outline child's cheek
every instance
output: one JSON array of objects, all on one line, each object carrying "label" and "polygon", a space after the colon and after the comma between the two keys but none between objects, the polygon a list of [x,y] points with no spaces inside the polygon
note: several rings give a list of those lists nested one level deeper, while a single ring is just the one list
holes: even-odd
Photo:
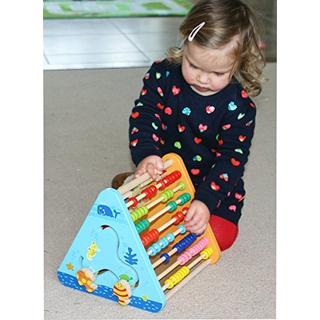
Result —
[{"label": "child's cheek", "polygon": [[183,71],[182,74],[183,72],[183,76],[185,80],[188,84],[192,84],[193,83],[193,79],[191,74],[192,73],[188,72],[189,71],[185,69],[181,70]]}]

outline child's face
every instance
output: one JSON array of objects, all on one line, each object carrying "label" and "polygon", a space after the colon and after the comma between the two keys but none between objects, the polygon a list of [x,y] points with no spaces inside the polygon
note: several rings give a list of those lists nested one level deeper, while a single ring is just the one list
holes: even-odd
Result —
[{"label": "child's face", "polygon": [[232,41],[222,48],[216,49],[207,48],[198,46],[191,42],[186,45],[184,49],[182,63],[182,74],[187,83],[200,94],[208,94],[220,91],[221,90],[230,83],[232,75],[232,69],[235,61],[232,55],[233,49],[236,44],[236,39],[233,39]]}]

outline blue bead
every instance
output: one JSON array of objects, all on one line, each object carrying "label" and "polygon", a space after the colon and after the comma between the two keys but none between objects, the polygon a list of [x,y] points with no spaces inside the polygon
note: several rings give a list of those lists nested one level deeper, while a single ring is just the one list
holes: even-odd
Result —
[{"label": "blue bead", "polygon": [[157,253],[161,251],[161,247],[158,243],[154,243],[153,245],[154,249]]},{"label": "blue bead", "polygon": [[152,256],[156,255],[157,251],[156,253],[153,246],[150,246],[148,249],[149,253],[150,251],[150,256]]},{"label": "blue bead", "polygon": [[169,242],[165,237],[163,238],[159,241],[159,246],[160,244],[161,248],[164,248],[168,246]]},{"label": "blue bead", "polygon": [[166,236],[166,238],[169,242],[173,242],[175,238],[176,237],[172,234],[174,233],[168,233]]},{"label": "blue bead", "polygon": [[179,242],[173,246],[173,249],[176,249],[179,254],[183,249],[182,247],[183,247],[182,243],[180,242],[182,241]]},{"label": "blue bead", "polygon": [[164,263],[168,263],[170,259],[170,257],[168,253],[164,253],[160,255],[160,258],[165,258]]},{"label": "blue bead", "polygon": [[178,227],[180,231],[181,235],[182,234],[186,233],[186,229],[184,225],[179,225],[179,227]]}]

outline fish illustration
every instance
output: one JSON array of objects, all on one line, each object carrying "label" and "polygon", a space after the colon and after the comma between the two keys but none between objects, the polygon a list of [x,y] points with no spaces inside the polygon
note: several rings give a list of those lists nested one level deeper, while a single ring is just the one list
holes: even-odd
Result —
[{"label": "fish illustration", "polygon": [[113,294],[117,296],[118,298],[118,303],[122,305],[128,305],[130,302],[131,293],[131,289],[130,285],[126,280],[122,279],[121,279],[114,284],[113,289]]},{"label": "fish illustration", "polygon": [[87,253],[86,258],[90,261],[95,257],[96,253],[100,251],[100,249],[97,245],[95,241],[93,241],[89,247]]},{"label": "fish illustration", "polygon": [[113,210],[109,207],[105,205],[98,205],[97,210],[97,212],[99,215],[111,217],[116,219],[119,214],[121,214],[122,213],[115,210]]},{"label": "fish illustration", "polygon": [[95,289],[96,291],[97,285],[93,282],[95,282],[96,278],[94,274],[90,269],[86,268],[79,269],[76,275],[79,285],[84,286],[87,292],[93,292]]}]

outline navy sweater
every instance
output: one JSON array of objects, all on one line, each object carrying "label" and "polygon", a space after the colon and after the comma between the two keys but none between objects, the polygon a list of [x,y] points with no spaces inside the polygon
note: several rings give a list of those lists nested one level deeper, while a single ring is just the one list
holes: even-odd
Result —
[{"label": "navy sweater", "polygon": [[211,213],[219,215],[237,224],[241,214],[240,210],[245,193],[242,178],[245,164],[248,158],[251,141],[254,132],[256,109],[254,104],[238,81],[234,79],[223,89],[217,93],[207,96],[203,96],[194,91],[183,78],[180,65],[173,64],[164,59],[163,61],[154,63],[144,77],[140,96],[136,101],[130,117],[129,137],[132,159],[136,166],[147,156],[154,155],[162,156],[167,153],[172,152],[179,154],[183,159],[196,190],[195,198],[205,203]]}]

